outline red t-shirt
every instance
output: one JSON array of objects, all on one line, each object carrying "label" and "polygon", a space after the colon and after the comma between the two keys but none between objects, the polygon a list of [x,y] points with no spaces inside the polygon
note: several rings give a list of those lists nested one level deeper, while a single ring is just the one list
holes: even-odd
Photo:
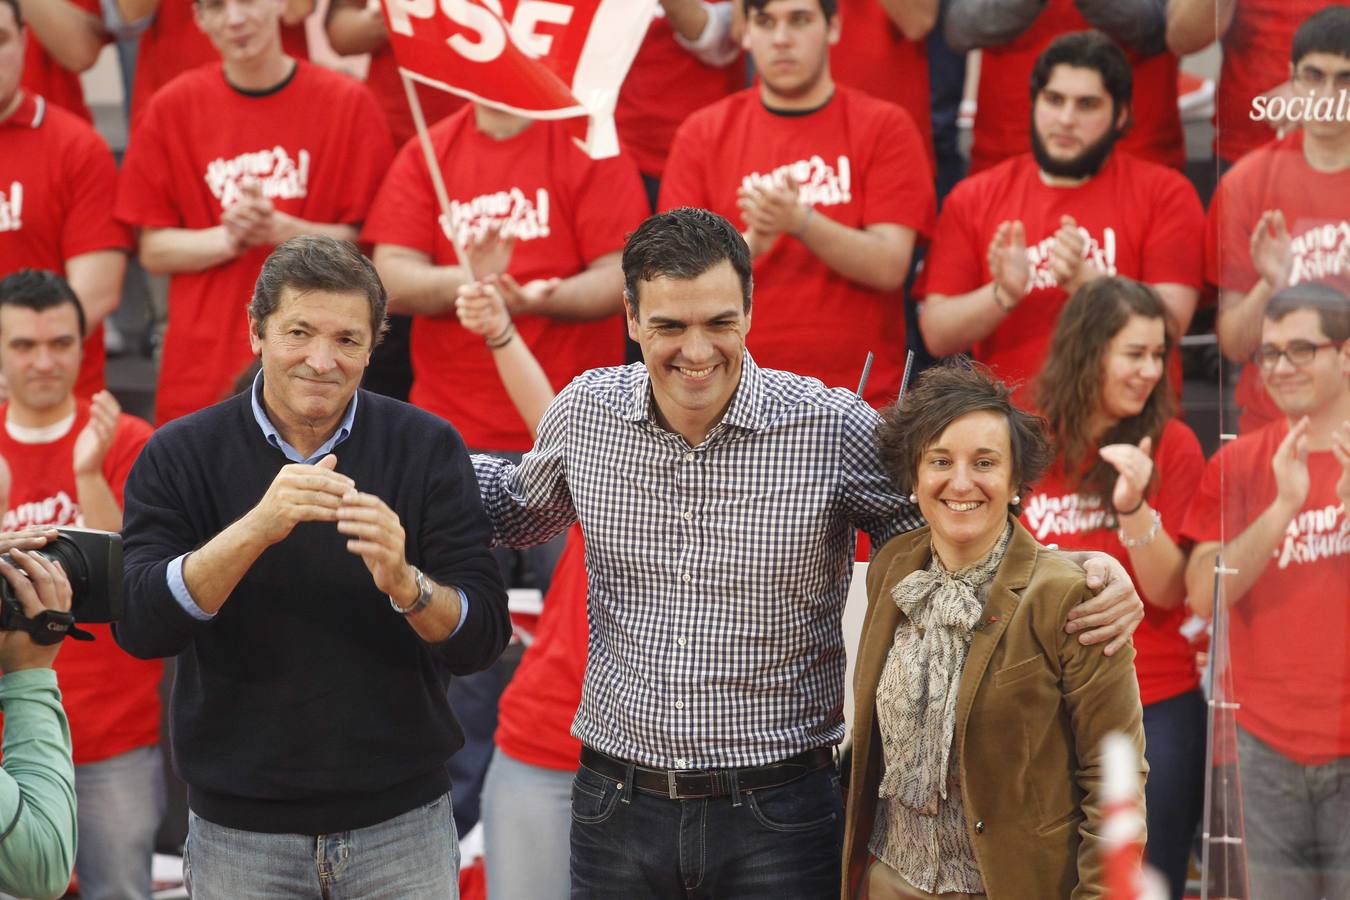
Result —
[{"label": "red t-shirt", "polygon": [[930,86],[926,42],[907,39],[877,0],[840,0],[839,9],[841,30],[839,43],[830,49],[830,69],[834,80],[900,106],[909,113],[919,131],[925,149],[933,162]]},{"label": "red t-shirt", "polygon": [[1001,221],[1022,220],[1032,269],[1031,290],[990,336],[974,345],[974,356],[994,368],[1005,381],[1029,383],[1043,365],[1058,316],[1069,297],[1055,282],[1051,266],[1054,237],[1063,215],[1070,215],[1089,233],[1085,256],[1106,274],[1127,276],[1150,284],[1175,283],[1200,288],[1203,262],[1196,251],[1203,234],[1203,211],[1194,188],[1179,172],[1116,151],[1093,179],[1073,188],[1045,185],[1033,156],[1026,154],[958,183],[946,200],[917,294],[961,296],[991,281],[987,258],[988,244]]},{"label": "red t-shirt", "polygon": [[[1116,526],[1107,524],[1107,512],[1099,498],[1081,496],[1072,490],[1060,466],[1053,467],[1030,494],[1024,497],[1022,522],[1040,542],[1069,550],[1092,550],[1106,552],[1120,561],[1132,580],[1136,580],[1128,552],[1118,538]],[[1145,595],[1145,618],[1134,634],[1135,666],[1143,705],[1165,700],[1198,687],[1199,680],[1194,651],[1179,630],[1187,616],[1184,602],[1170,610],[1154,606]],[[1166,423],[1153,455],[1158,478],[1157,487],[1148,495],[1150,506],[1159,513],[1164,531],[1176,541],[1206,462],[1195,434],[1177,419]]]},{"label": "red t-shirt", "polygon": [[626,150],[632,154],[640,172],[659,179],[677,129],[688,115],[727,96],[745,85],[746,76],[744,60],[738,59],[721,68],[706,65],[678,43],[667,19],[662,15],[653,19],[621,88],[615,112],[616,127]]},{"label": "red t-shirt", "polygon": [[[853,229],[884,222],[908,226],[924,239],[931,233],[935,210],[935,194],[924,146],[911,117],[901,108],[842,85],[823,108],[805,115],[779,115],[764,108],[757,88],[749,88],[692,115],[678,130],[662,184],[660,207],[664,210],[685,206],[708,208],[745,228],[737,203],[737,189],[744,183],[766,183],[791,173],[801,186],[799,198],[827,217]],[[759,364],[819,378],[829,387],[856,388],[869,349],[877,354],[865,396],[873,405],[892,401],[898,392],[905,352],[902,291],[880,292],[865,288],[836,273],[795,238],[785,235],[754,262],[754,317],[746,343]]]},{"label": "red t-shirt", "polygon": [[[1237,720],[1243,728],[1302,766],[1321,765],[1350,755],[1350,522],[1335,489],[1343,470],[1331,451],[1309,453],[1310,495],[1249,592],[1229,607],[1228,634],[1234,701],[1238,703]],[[1209,462],[1181,533],[1193,542],[1233,540],[1273,502],[1278,490],[1269,464],[1288,428],[1287,421],[1277,421],[1226,444]]]},{"label": "red t-shirt", "polygon": [[[85,100],[80,75],[62,66],[50,55],[34,33],[30,29],[20,84],[27,91],[44,97],[51,103],[76,114],[87,121],[93,121]],[[103,21],[99,0],[73,0],[74,4]]]},{"label": "red t-shirt", "polygon": [[[400,147],[417,133],[393,50],[387,43],[379,49],[371,53],[366,82],[386,116],[396,147]],[[465,106],[468,101],[458,95],[421,84],[414,84],[428,128]]]},{"label": "red t-shirt", "polygon": [[[155,18],[141,35],[138,46],[130,107],[132,129],[137,128],[152,96],[179,75],[196,68],[219,62],[219,55],[207,36],[197,27],[193,12],[194,0],[159,0]],[[303,22],[295,25],[281,24],[282,47],[287,54],[297,59],[308,59],[306,35]]]},{"label": "red t-shirt", "polygon": [[[65,274],[65,261],[82,254],[109,249],[128,250],[131,246],[131,233],[113,218],[112,201],[118,180],[113,156],[100,134],[74,114],[46,103],[44,98],[26,95],[15,113],[0,124],[0,277],[24,268],[42,268]],[[86,338],[76,394],[86,399],[104,387],[104,361],[103,330],[100,325]]]},{"label": "red t-shirt", "polygon": [[1267,123],[1251,120],[1252,99],[1288,80],[1293,36],[1298,26],[1311,14],[1334,4],[1328,0],[1241,0],[1235,7],[1231,26],[1222,39],[1222,63],[1217,87],[1215,152],[1220,159],[1232,162],[1276,136]]},{"label": "red t-shirt", "polygon": [[[278,210],[312,222],[360,225],[393,153],[387,127],[377,105],[363,84],[299,60],[293,78],[281,88],[265,96],[244,95],[228,85],[218,63],[185,74],[154,97],[128,147],[117,197],[116,215],[136,226],[202,229],[219,225],[222,209],[236,199],[240,178],[253,176]],[[174,273],[169,286],[169,321],[163,349],[156,402],[156,420],[160,424],[219,401],[251,358],[245,308],[270,247],[257,247],[224,264],[199,272]]]},{"label": "red t-shirt", "polygon": [[[94,763],[159,741],[161,661],[138,660],[117,647],[108,624],[90,624],[81,626],[96,636],[92,643],[66,639],[54,665],[70,724],[75,764]],[[34,525],[84,526],[72,465],[75,442],[89,418],[88,404],[79,402],[72,428],[62,437],[46,444],[18,443],[3,426],[7,406],[0,406],[0,454],[9,465],[13,478],[9,509],[4,513],[3,530],[10,531]],[[120,506],[126,477],[152,430],[143,420],[122,414],[102,471]]]},{"label": "red t-shirt", "polygon": [[[1220,288],[1246,293],[1259,279],[1249,254],[1252,231],[1265,210],[1282,210],[1292,241],[1291,285],[1314,280],[1329,283],[1350,293],[1350,168],[1333,173],[1315,171],[1303,155],[1303,131],[1296,131],[1281,140],[1270,142],[1242,158],[1222,179],[1208,213],[1206,225],[1206,280]],[[1237,390],[1237,401],[1242,410],[1240,430],[1247,433],[1283,416],[1261,383],[1257,366],[1244,366]]]},{"label": "red t-shirt", "polygon": [[[498,141],[478,130],[470,106],[429,130],[446,183],[456,227],[464,236],[495,222],[517,237],[508,271],[521,285],[533,279],[574,276],[600,257],[621,250],[626,237],[647,215],[648,207],[635,166],[627,155],[592,161],[573,142],[564,124],[539,120],[509,139]],[[414,378],[409,401],[452,422],[471,448],[522,451],[533,446],[531,435],[505,392],[484,339],[462,327],[453,315],[442,317],[415,317],[410,341]],[[436,265],[457,265],[455,251],[438,223],[438,209],[421,147],[415,139],[401,149],[372,207],[362,238],[368,243],[397,245],[428,254]],[[515,325],[538,359],[555,391],[589,368],[620,364],[622,360],[622,317],[616,314],[594,322],[570,322],[538,316],[517,315]]]},{"label": "red t-shirt", "polygon": [[500,699],[495,740],[500,749],[514,759],[530,765],[557,770],[571,770],[577,768],[581,743],[569,733],[581,698],[588,649],[587,574],[583,536],[579,525],[573,525],[553,574],[535,635],[535,640],[525,652],[516,671]]},{"label": "red t-shirt", "polygon": [[[1036,59],[1059,35],[1091,28],[1072,0],[1050,0],[1029,28],[1008,44],[985,48],[982,52],[970,169],[972,174],[1030,150],[1029,126],[1031,119],[1030,78]],[[1167,50],[1145,58],[1125,47],[1133,73],[1132,126],[1118,146],[1141,157],[1181,170],[1185,167],[1185,146],[1177,102],[1178,59]]]}]

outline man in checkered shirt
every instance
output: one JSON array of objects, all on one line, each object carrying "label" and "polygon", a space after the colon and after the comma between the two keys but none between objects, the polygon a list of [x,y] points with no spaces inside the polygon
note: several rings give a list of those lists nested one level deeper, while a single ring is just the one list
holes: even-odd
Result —
[{"label": "man in checkered shirt", "polygon": [[[751,321],[751,262],[743,238],[727,220],[703,210],[683,208],[650,218],[629,238],[623,258],[629,334],[642,348],[645,364],[588,371],[563,389],[542,419],[535,448],[518,464],[475,456],[476,473],[497,541],[517,547],[541,542],[580,519],[586,537],[590,628],[588,668],[573,732],[585,744],[572,792],[571,887],[573,897],[830,896],[839,890],[843,806],[831,749],[844,738],[843,688],[846,654],[840,627],[859,528],[876,546],[923,521],[882,472],[872,441],[878,415],[852,393],[786,372],[758,368],[743,346]],[[1108,588],[1083,608],[1075,624],[1085,642],[1110,641],[1108,652],[1127,641],[1143,610],[1122,570],[1089,564]]]}]

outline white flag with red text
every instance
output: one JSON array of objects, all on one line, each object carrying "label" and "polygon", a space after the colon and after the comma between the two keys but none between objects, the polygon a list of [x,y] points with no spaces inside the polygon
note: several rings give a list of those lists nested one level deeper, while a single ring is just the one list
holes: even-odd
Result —
[{"label": "white flag with red text", "polygon": [[619,152],[612,115],[621,85],[651,21],[658,0],[382,0],[392,47],[401,70],[414,80],[511,113],[537,119],[572,119],[575,139],[589,155],[599,159]]}]

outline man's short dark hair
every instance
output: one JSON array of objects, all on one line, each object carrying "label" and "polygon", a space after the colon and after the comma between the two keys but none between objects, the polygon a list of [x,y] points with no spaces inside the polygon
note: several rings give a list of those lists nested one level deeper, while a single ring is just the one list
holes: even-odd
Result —
[{"label": "man's short dark hair", "polygon": [[[1012,477],[1015,493],[1027,495],[1053,460],[1053,452],[1046,436],[1046,423],[1042,418],[1023,411],[1012,403],[1012,389],[992,375],[988,369],[977,363],[955,362],[925,370],[908,393],[882,411],[876,438],[881,465],[901,493],[907,494],[915,490],[918,468],[924,453],[954,421],[969,413],[988,411],[1004,416],[1008,424],[1012,457]],[[1010,505],[1010,511],[1017,516],[1022,511],[1020,503]]]},{"label": "man's short dark hair", "polygon": [[59,274],[47,270],[23,269],[0,280],[0,306],[16,306],[39,312],[69,304],[75,308],[81,340],[85,337],[87,326],[86,317],[80,301],[68,282]]},{"label": "man's short dark hair", "polygon": [[1113,100],[1113,118],[1131,104],[1133,82],[1132,71],[1124,53],[1118,45],[1099,30],[1086,30],[1062,35],[1056,38],[1038,58],[1032,71],[1030,86],[1032,104],[1048,83],[1055,67],[1061,65],[1093,70],[1099,73],[1104,87]]},{"label": "man's short dark hair", "polygon": [[265,319],[279,308],[283,289],[289,288],[298,295],[314,291],[364,294],[369,304],[373,347],[380,342],[386,327],[387,293],[372,263],[352,242],[319,235],[303,235],[291,239],[276,247],[268,256],[258,277],[248,311],[254,321],[259,338],[263,336]]},{"label": "man's short dark hair", "polygon": [[744,312],[750,312],[753,289],[749,249],[739,231],[726,218],[703,209],[684,207],[649,217],[627,238],[622,257],[626,297],[635,316],[638,310],[638,283],[661,277],[685,280],[695,279],[725,260],[731,264],[740,281]]},{"label": "man's short dark hair", "polygon": [[1313,53],[1325,53],[1350,58],[1350,5],[1333,5],[1322,9],[1305,19],[1296,30],[1291,45],[1291,62],[1295,67],[1307,55]]},{"label": "man's short dark hair", "polygon": [[[838,10],[838,0],[818,0],[819,5],[827,20],[832,19],[836,14]],[[761,10],[775,0],[743,0],[743,9],[747,14],[752,10]]]},{"label": "man's short dark hair", "polygon": [[1317,313],[1322,330],[1329,340],[1340,343],[1350,340],[1350,299],[1338,289],[1324,283],[1306,282],[1282,289],[1273,296],[1266,306],[1264,318],[1273,322],[1278,322],[1291,313],[1302,310],[1312,310]]},{"label": "man's short dark hair", "polygon": [[16,26],[21,28],[24,24],[24,22],[18,4],[18,0],[0,0],[0,5],[8,6],[12,11]]}]

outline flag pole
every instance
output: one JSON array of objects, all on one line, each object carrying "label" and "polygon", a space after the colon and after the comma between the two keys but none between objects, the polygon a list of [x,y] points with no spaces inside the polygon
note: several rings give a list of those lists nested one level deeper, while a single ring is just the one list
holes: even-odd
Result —
[{"label": "flag pole", "polygon": [[399,72],[407,97],[418,138],[431,179],[434,193],[441,211],[440,224],[443,232],[454,248],[458,265],[463,269],[469,281],[477,280],[452,223],[448,194],[430,138],[424,114],[413,81],[401,66]]}]

